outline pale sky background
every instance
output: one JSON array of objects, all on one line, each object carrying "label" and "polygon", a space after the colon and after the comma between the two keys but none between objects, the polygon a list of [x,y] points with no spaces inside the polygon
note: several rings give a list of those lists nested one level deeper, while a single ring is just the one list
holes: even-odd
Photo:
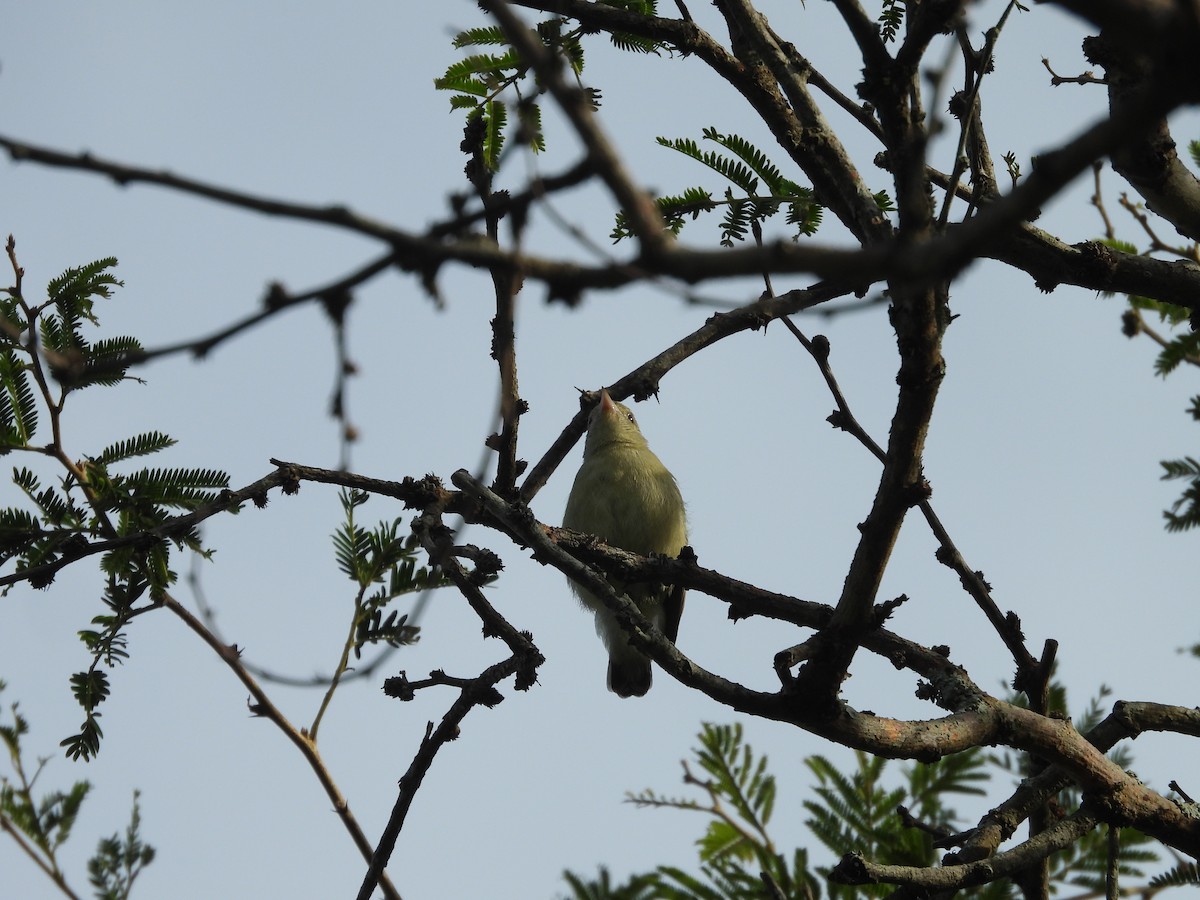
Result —
[{"label": "pale sky background", "polygon": [[[945,351],[949,365],[925,460],[935,506],[971,566],[984,570],[1002,607],[1020,614],[1032,651],[1058,638],[1060,671],[1079,709],[1106,683],[1118,698],[1196,705],[1197,663],[1175,651],[1193,640],[1195,534],[1165,535],[1160,514],[1179,489],[1159,482],[1158,460],[1195,452],[1196,427],[1182,412],[1198,381],[1189,371],[1164,382],[1152,375],[1153,345],[1120,335],[1121,301],[1066,287],[1043,296],[1025,275],[982,262],[955,286]],[[198,7],[143,2],[9,4],[0,36],[0,130],[12,136],[302,202],[337,203],[416,231],[446,215],[445,194],[462,189],[461,122],[431,83],[453,59],[452,32],[484,22],[474,3],[238,3],[221,0]],[[500,551],[507,568],[489,597],[517,628],[530,630],[547,659],[535,689],[468,716],[460,739],[442,750],[414,804],[389,870],[405,898],[550,898],[564,893],[563,868],[590,875],[603,863],[619,877],[663,863],[694,867],[701,817],[622,804],[627,789],[681,794],[680,768],[703,721],[740,721],[781,782],[773,835],[780,848],[815,844],[803,826],[807,754],[846,755],[797,729],[740,718],[661,675],[646,699],[622,702],[604,689],[604,651],[558,573],[476,528],[467,538]],[[135,897],[353,897],[365,867],[301,758],[271,725],[247,715],[245,689],[169,613],[143,617],[130,632],[132,661],[114,673],[100,758],[86,765],[63,759],[57,743],[82,720],[67,683],[89,660],[74,634],[101,611],[96,570],[80,564],[45,593],[18,587],[0,602],[0,676],[32,725],[26,753],[51,757],[39,785],[47,791],[86,777],[95,787],[63,857],[74,889],[88,895],[84,863],[100,837],[125,829],[132,790],[142,790],[143,835],[159,850]],[[823,421],[834,405],[813,363],[782,326],[736,336],[676,368],[662,383],[661,401],[637,408],[644,433],[681,483],[701,564],[805,599],[834,602],[878,479],[868,452]],[[380,252],[373,242],[326,228],[282,222],[143,185],[122,190],[95,176],[7,162],[0,162],[0,232],[14,234],[31,293],[67,267],[113,254],[126,287],[99,309],[107,334],[135,333],[148,348],[207,334],[254,309],[273,279],[298,292],[333,279]],[[163,429],[181,443],[152,464],[223,467],[239,487],[270,472],[269,456],[335,468],[339,436],[327,413],[335,359],[323,312],[300,307],[220,348],[202,363],[175,357],[136,371],[146,381],[75,398],[66,411],[65,442],[77,457],[142,430]],[[475,466],[490,429],[497,376],[488,352],[493,301],[486,274],[446,265],[439,282],[448,307],[438,312],[411,276],[389,273],[360,292],[350,315],[351,417],[362,433],[351,467],[364,475],[396,479]],[[336,660],[354,593],[336,571],[329,536],[340,520],[336,488],[305,484],[300,494],[204,526],[217,558],[202,574],[223,631],[254,662],[300,676],[329,670]],[[703,323],[710,312],[652,288],[589,296],[580,310],[545,305],[536,283],[519,300],[521,456],[535,462],[577,409],[575,388],[609,384]],[[586,82],[604,89],[603,121],[646,186],[666,192],[723,183],[652,139],[738,131],[784,160],[738,97],[696,62],[618,54],[600,37],[590,43]],[[1042,56],[1064,75],[1082,71],[1083,23],[1043,5],[1010,20],[983,96],[992,150],[1028,159],[1090,122],[1107,104],[1102,88],[1050,87]],[[428,690],[406,705],[382,696],[378,679],[343,689],[322,728],[321,752],[373,842],[426,725],[453,702],[450,690]],[[909,595],[892,626],[924,644],[946,643],[979,684],[998,692],[1014,667],[915,516],[907,523],[880,598]],[[800,318],[801,328],[830,336],[836,373],[858,419],[883,442],[894,402],[895,346],[883,309],[834,319]],[[759,689],[773,689],[772,654],[807,633],[763,622],[727,623],[724,603],[692,596],[678,643],[702,665]],[[385,672],[474,674],[504,655],[455,593],[432,601],[419,645],[395,655]],[[857,56],[827,3],[763,3],[775,27],[851,95]],[[915,679],[863,654],[844,693],[853,705],[904,718],[940,715],[913,698]],[[1046,209],[1040,224],[1073,243],[1100,233],[1086,179]],[[1147,734],[1134,747],[1138,772],[1162,791],[1195,750],[1180,739]],[[0,872],[13,897],[57,896],[11,841],[0,840]],[[591,190],[558,200],[561,210],[606,246],[612,204]],[[578,448],[533,503],[539,519],[557,524],[579,457]],[[554,173],[574,162],[577,144],[547,106],[549,152],[535,164]],[[538,216],[528,246],[544,253],[583,253]],[[298,725],[312,720],[320,693],[273,689]],[[874,187],[888,187],[871,142],[852,132],[851,148]],[[750,282],[707,286],[704,293],[741,304],[760,290]],[[976,36],[998,19],[1003,4],[988,1],[969,10]],[[368,521],[413,515],[377,498],[360,513]],[[1108,174],[1107,197],[1125,238],[1141,237],[1115,206],[1121,184]],[[690,224],[684,237],[697,246],[717,241],[716,221]],[[1181,144],[1199,132],[1194,115],[1175,122]],[[953,148],[940,145],[933,163],[948,171]],[[776,278],[778,292],[806,285],[805,278]],[[831,218],[817,240],[844,241]],[[692,12],[719,35],[707,3]],[[534,164],[513,159],[512,182]]]}]

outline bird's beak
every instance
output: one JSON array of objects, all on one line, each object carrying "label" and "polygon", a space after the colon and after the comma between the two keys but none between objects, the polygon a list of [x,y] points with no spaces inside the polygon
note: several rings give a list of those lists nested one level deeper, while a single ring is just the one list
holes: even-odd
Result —
[{"label": "bird's beak", "polygon": [[608,393],[606,389],[602,389],[599,407],[603,415],[611,414],[615,408],[615,404]]}]

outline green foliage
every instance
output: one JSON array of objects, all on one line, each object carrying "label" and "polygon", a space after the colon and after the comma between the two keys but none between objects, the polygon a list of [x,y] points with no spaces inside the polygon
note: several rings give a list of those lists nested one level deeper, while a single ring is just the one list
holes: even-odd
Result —
[{"label": "green foliage", "polygon": [[906,10],[905,5],[905,0],[883,0],[879,21],[881,37],[885,43],[893,42],[903,22]]},{"label": "green foliage", "polygon": [[73,674],[70,680],[72,693],[85,713],[85,719],[77,733],[64,739],[60,743],[69,758],[76,760],[82,759],[86,761],[98,754],[103,733],[98,721],[101,715],[95,708],[108,697],[110,690],[106,674],[95,670],[96,661],[101,657],[97,656],[93,663],[93,668],[87,671]]},{"label": "green foliage", "polygon": [[[70,837],[90,788],[88,781],[77,781],[66,791],[51,791],[38,797],[33,790],[47,763],[43,758],[30,773],[25,758],[21,740],[30,732],[28,723],[15,704],[10,707],[11,722],[0,720],[0,739],[7,751],[12,774],[0,774],[0,831],[21,836],[26,852],[67,895],[75,896],[69,889],[58,859],[58,851]],[[154,849],[142,841],[140,834],[140,813],[135,792],[131,821],[123,839],[116,835],[100,842],[96,854],[88,863],[89,878],[100,900],[127,900],[136,875],[154,859]]]},{"label": "green foliage", "polygon": [[1172,868],[1150,880],[1149,887],[1156,889],[1174,886],[1200,886],[1200,865],[1195,862],[1179,862]]},{"label": "green foliage", "polygon": [[[484,123],[483,159],[490,172],[498,172],[503,150],[510,135],[509,100],[504,98],[510,91],[516,99],[518,131],[522,144],[537,152],[546,149],[540,107],[536,99],[543,93],[543,87],[498,26],[482,26],[459,31],[451,41],[455,49],[497,48],[500,52],[474,52],[450,64],[434,82],[436,90],[449,92],[451,110],[464,110]],[[585,88],[579,80],[585,65],[583,38],[595,33],[564,17],[555,16],[537,23],[535,30],[544,48],[562,61],[593,108],[599,108],[600,92],[594,88]],[[661,43],[629,32],[615,31],[608,34],[612,44],[620,50],[644,54],[659,54],[666,46]],[[657,12],[657,0],[601,0],[602,4],[639,16],[654,16]]]},{"label": "green foliage", "polygon": [[[76,781],[68,791],[52,791],[36,799],[33,788],[46,762],[41,760],[31,775],[26,768],[21,740],[30,727],[15,705],[10,708],[12,723],[0,722],[0,739],[6,747],[14,776],[0,775],[0,820],[3,830],[21,834],[30,848],[29,852],[55,883],[65,888],[66,882],[57,858],[57,851],[69,838],[90,788],[87,781]],[[97,897],[103,900],[126,900],[136,875],[155,857],[153,848],[143,843],[139,834],[140,816],[135,793],[131,823],[123,841],[117,836],[101,841],[96,854],[88,863],[89,876]]]},{"label": "green foliage", "polygon": [[137,456],[149,455],[172,446],[176,443],[172,438],[160,432],[152,431],[124,440],[115,443],[104,449],[101,453],[93,462],[98,465],[107,466]]},{"label": "green foliage", "polygon": [[705,803],[691,798],[668,798],[649,790],[630,796],[630,801],[642,807],[671,808],[702,812],[710,818],[707,828],[698,841],[700,874],[691,874],[677,867],[663,866],[641,878],[652,878],[654,897],[675,900],[697,898],[746,898],[785,897],[799,900],[819,896],[819,886],[808,865],[806,851],[797,850],[789,857],[777,851],[766,830],[775,807],[776,781],[767,769],[767,757],[758,757],[744,741],[741,725],[719,726],[705,723],[698,737],[700,746],[693,750],[694,759],[707,777],[697,777],[685,764],[685,784],[699,789],[705,796]]},{"label": "green foliage", "polygon": [[517,105],[518,119],[520,123],[520,129],[519,133],[535,152],[541,152],[545,150],[545,143],[542,123],[541,108],[534,102],[524,102]]},{"label": "green foliage", "polygon": [[[90,517],[85,508],[77,503],[75,494],[50,487],[45,487],[31,470],[22,467],[13,469],[12,482],[36,508],[34,514],[18,507],[0,508],[0,566],[15,559],[17,572],[39,569],[53,564],[73,550],[87,530]],[[32,586],[39,588],[47,587],[53,580],[52,574],[30,578]]]},{"label": "green foliage", "polygon": [[[30,579],[36,587],[45,587],[53,580],[53,565],[86,549],[86,538],[124,538],[156,530],[167,522],[171,510],[192,510],[216,499],[218,491],[229,486],[225,473],[206,469],[142,469],[124,474],[111,468],[134,457],[154,454],[174,444],[168,436],[153,430],[118,441],[82,463],[64,465],[67,471],[56,486],[44,486],[32,470],[15,467],[12,482],[36,509],[36,517],[17,507],[0,508],[0,565],[15,559],[17,573],[42,568],[47,572]],[[36,306],[10,291],[1,311],[14,324],[38,329],[44,347],[58,363],[50,369],[60,380],[57,396],[42,374],[43,355],[8,336],[0,337],[0,453],[22,451],[53,455],[62,460],[75,457],[63,447],[34,445],[41,407],[57,420],[70,393],[88,385],[114,385],[124,380],[130,354],[142,349],[134,337],[117,337],[90,343],[83,333],[85,325],[99,326],[95,302],[112,296],[112,288],[121,284],[109,271],[116,261],[110,257],[63,273],[47,285],[47,300]],[[142,574],[156,595],[175,579],[166,563],[165,540],[126,544],[105,556],[104,571],[114,575],[127,571],[133,559],[146,559]],[[199,536],[185,527],[169,534],[178,545],[200,550]]]},{"label": "green foliage", "polygon": [[[477,120],[483,125],[481,132],[483,136],[482,154],[489,171],[497,171],[504,144],[507,118],[507,104],[497,97],[510,87],[519,90],[518,83],[526,76],[526,68],[513,50],[500,54],[475,54],[451,64],[443,75],[433,81],[437,89],[451,92],[451,109],[468,111],[468,121]],[[491,44],[504,39],[500,29],[483,28],[460,33],[455,40],[455,47],[473,46],[479,43]],[[542,147],[544,142],[540,131],[529,140],[532,146]]]},{"label": "green foliage", "polygon": [[[741,726],[713,726],[706,723],[700,737],[701,747],[695,751],[697,761],[712,779],[705,786],[709,791],[727,799],[739,818],[754,825],[756,831],[763,835],[773,812],[776,793],[775,778],[766,772],[767,759],[764,755],[756,761],[752,749],[744,744]],[[729,827],[720,827],[720,823],[710,823],[709,832],[701,842],[703,856],[715,858],[728,853],[745,860],[753,859],[753,847],[742,831]]]},{"label": "green foliage", "polygon": [[[1174,371],[1181,363],[1188,362],[1195,363],[1200,357],[1200,332],[1188,331],[1174,335],[1167,345],[1160,350],[1155,362],[1155,373],[1164,377]],[[1160,307],[1168,304],[1155,304]],[[1132,301],[1141,298],[1131,298]]]},{"label": "green foliage", "polygon": [[[817,840],[839,858],[848,853],[859,853],[880,864],[927,866],[936,865],[937,853],[933,843],[935,834],[943,836],[953,833],[956,811],[948,804],[951,796],[983,795],[980,785],[988,780],[986,755],[977,748],[927,764],[909,764],[902,767],[899,783],[887,786],[884,777],[888,761],[856,751],[854,771],[844,773],[824,757],[814,756],[804,761],[817,779],[814,799],[803,803],[810,817],[805,821]],[[831,898],[887,896],[894,888],[890,886],[849,886],[830,884],[827,891]],[[1011,893],[1006,886],[993,884],[976,890],[971,896],[994,898],[1007,897]],[[828,868],[818,868],[819,873],[828,875]]]},{"label": "green foliage", "polygon": [[[618,49],[630,52],[657,55],[665,46],[659,42],[626,32],[614,31],[608,34],[612,45]],[[653,17],[657,15],[657,0],[601,0],[602,5],[612,7],[641,16]]]},{"label": "green foliage", "polygon": [[752,211],[749,200],[733,197],[732,190],[727,189],[726,195],[727,207],[721,222],[721,246],[732,247],[735,240],[742,241],[751,227]]},{"label": "green foliage", "polygon": [[657,15],[657,0],[601,0],[603,5],[615,8],[645,16],[653,16]]},{"label": "green foliage", "polygon": [[[700,187],[687,188],[681,195],[658,197],[655,201],[667,227],[674,234],[679,234],[688,216],[694,220],[702,213],[716,209],[716,204],[709,192]],[[615,242],[632,235],[624,211],[619,211],[616,216],[616,221],[610,236]]]},{"label": "green foliage", "polygon": [[505,129],[508,120],[507,107],[504,103],[488,99],[481,107],[480,114],[484,123],[484,159],[489,171],[495,172],[499,166],[500,155],[504,145],[505,135]]},{"label": "green foliage", "polygon": [[[1164,513],[1167,532],[1179,532],[1200,526],[1200,462],[1191,456],[1180,459],[1160,461],[1163,471],[1162,480],[1183,480],[1189,482],[1184,491]],[[1200,395],[1192,400],[1192,413],[1195,418],[1200,419]]]},{"label": "green foliage", "polygon": [[[1159,322],[1174,331],[1167,337],[1152,334],[1160,348],[1154,363],[1155,373],[1164,378],[1185,363],[1200,367],[1200,331],[1192,331],[1189,326],[1191,313],[1187,308],[1130,294],[1126,299],[1134,313],[1127,313],[1126,333],[1133,335],[1146,328],[1140,317],[1146,313],[1156,314]],[[1161,479],[1165,481],[1179,480],[1185,482],[1185,489],[1164,513],[1165,527],[1168,532],[1181,532],[1200,526],[1200,465],[1192,455],[1180,458],[1160,461],[1163,471]],[[1194,396],[1187,411],[1193,420],[1200,422],[1200,396]],[[1134,252],[1122,244],[1118,249]],[[1111,245],[1117,245],[1121,242],[1107,241]]]},{"label": "green foliage", "polygon": [[48,283],[47,294],[50,302],[58,306],[65,319],[75,321],[85,318],[97,325],[97,320],[92,314],[92,305],[96,297],[108,298],[112,296],[112,287],[124,285],[107,271],[117,265],[116,257],[107,257],[79,267],[69,268]]},{"label": "green foliage", "polygon": [[[417,564],[420,550],[416,537],[403,528],[400,519],[379,523],[369,530],[357,525],[355,511],[369,500],[369,495],[361,491],[344,489],[339,493],[345,520],[333,536],[335,555],[339,569],[359,586],[355,613],[353,647],[355,658],[360,657],[364,645],[383,643],[393,647],[416,642],[419,628],[407,624],[407,616],[393,610],[385,615],[388,605],[398,597],[450,584],[446,577]],[[378,586],[369,594],[365,593],[373,585]]]},{"label": "green foliage", "polygon": [[596,880],[588,881],[570,871],[564,872],[564,878],[571,889],[570,900],[656,900],[660,895],[655,892],[656,880],[653,875],[635,875],[621,885],[612,885],[609,871],[601,866]]},{"label": "green foliage", "polygon": [[[1107,826],[1107,828],[1094,830],[1050,859],[1049,878],[1052,885],[1074,885],[1102,896],[1106,888],[1109,862],[1107,837],[1108,829],[1115,826]],[[1135,879],[1140,880],[1146,876],[1143,866],[1158,862],[1155,841],[1133,828],[1122,828],[1119,833],[1120,845],[1119,878],[1123,884]]]},{"label": "green foliage", "polygon": [[65,272],[47,284],[47,302],[31,310],[29,321],[37,326],[43,347],[55,355],[50,357],[50,370],[67,391],[95,384],[112,385],[126,378],[128,360],[142,349],[136,338],[125,336],[107,339],[93,345],[84,335],[84,325],[99,326],[94,310],[96,300],[111,298],[114,287],[124,285],[108,271],[116,265],[116,258],[108,257]]},{"label": "green foliage", "polygon": [[[709,192],[699,187],[687,189],[683,194],[658,198],[657,203],[669,230],[678,235],[689,215],[693,219],[720,206],[725,207],[721,223],[721,244],[728,247],[744,239],[755,223],[761,223],[784,209],[786,222],[795,228],[793,239],[814,234],[820,225],[823,208],[815,202],[811,191],[784,177],[778,167],[756,146],[738,135],[721,133],[710,126],[702,131],[702,139],[713,142],[724,151],[702,149],[694,139],[657,137],[657,142],[706,166],[733,184],[725,190],[723,201],[716,201]],[[619,211],[611,236],[614,242],[632,236],[625,213]]]},{"label": "green foliage", "polygon": [[634,34],[619,32],[611,32],[610,39],[614,46],[625,51],[657,55],[663,46],[660,42]]},{"label": "green foliage", "polygon": [[0,813],[45,853],[52,854],[68,839],[76,821],[83,802],[90,791],[90,784],[86,781],[77,781],[68,792],[54,791],[42,796],[35,805],[32,794],[22,788],[13,786],[6,778],[0,788]]},{"label": "green foliage", "polygon": [[[744,742],[741,727],[704,724],[693,757],[701,776],[684,763],[684,784],[699,790],[702,798],[661,796],[650,789],[628,798],[639,806],[700,812],[708,818],[707,828],[698,840],[699,872],[664,865],[614,887],[603,867],[598,879],[589,881],[571,873],[565,875],[575,900],[666,898],[670,900],[776,900],[781,897],[811,900],[821,897],[822,882],[829,900],[889,896],[895,885],[844,885],[825,882],[830,866],[810,866],[806,849],[798,848],[789,855],[778,851],[768,831],[777,796],[776,782],[766,762]],[[981,797],[997,773],[1011,773],[1018,779],[1031,773],[1026,756],[997,755],[975,748],[930,763],[907,763],[894,768],[887,760],[857,751],[848,770],[819,755],[803,760],[815,780],[812,797],[803,803],[811,836],[836,859],[854,852],[881,864],[936,868],[943,845],[935,846],[938,838],[951,838],[963,829],[962,817],[953,805],[954,798]],[[1108,863],[1108,836],[1099,828],[1049,859],[1051,891],[1061,884],[1076,885],[1103,896]],[[1143,866],[1157,861],[1152,840],[1130,828],[1121,830],[1120,874],[1123,879],[1143,879]],[[1011,882],[999,881],[960,891],[960,895],[985,900],[1003,900],[1018,894]],[[1104,688],[1075,721],[1077,729],[1087,731],[1106,715]],[[1068,789],[1055,798],[1056,815],[1068,815],[1080,809],[1080,790]],[[1150,883],[1172,884],[1197,883],[1196,869],[1179,867]],[[1051,689],[1051,709],[1065,713],[1068,698],[1057,683]],[[1115,763],[1126,768],[1133,762],[1127,749],[1109,754]]]},{"label": "green foliage", "polygon": [[508,42],[502,28],[498,26],[483,26],[464,30],[458,33],[452,41],[452,46],[457,49],[476,46],[506,46]]},{"label": "green foliage", "polygon": [[[52,791],[36,799],[33,789],[46,761],[40,762],[32,774],[27,773],[21,741],[30,728],[14,703],[10,708],[11,722],[0,722],[0,740],[6,748],[14,776],[0,775],[0,818],[6,830],[10,827],[21,833],[38,852],[38,857],[53,873],[58,874],[56,856],[58,848],[67,841],[90,787],[87,781],[78,781],[66,792]],[[0,691],[5,685],[0,681]]]},{"label": "green foliage", "polygon": [[[25,344],[12,338],[9,328],[0,332],[0,453],[24,453],[37,460],[52,459],[61,472],[52,483],[25,465],[13,467],[11,480],[25,504],[0,507],[0,567],[13,563],[13,584],[21,577],[36,589],[49,586],[60,568],[104,548],[99,565],[106,578],[101,600],[106,609],[78,634],[93,659],[88,669],[71,676],[71,688],[86,717],[78,733],[61,742],[70,758],[89,759],[98,752],[102,735],[97,708],[108,697],[109,685],[104,671],[127,658],[125,627],[139,612],[133,604],[144,596],[157,605],[177,577],[170,564],[173,547],[207,555],[196,526],[174,517],[218,502],[229,481],[225,472],[206,468],[129,467],[131,460],[156,454],[175,444],[169,436],[155,430],[139,432],[111,443],[94,456],[83,455],[58,443],[66,402],[73,393],[85,387],[116,385],[128,379],[127,366],[142,349],[136,338],[124,336],[91,341],[87,332],[100,326],[99,301],[113,297],[113,289],[122,284],[110,273],[117,261],[107,258],[65,272],[48,283],[44,302],[32,303],[17,286],[0,295],[0,313],[9,324],[40,336],[40,343]],[[50,419],[50,444],[35,444],[42,416]]]},{"label": "green foliage", "polygon": [[[1154,366],[1157,375],[1164,377],[1176,370],[1181,363],[1188,362],[1196,363],[1200,358],[1200,335],[1189,328],[1173,334],[1162,344]],[[1185,307],[1136,295],[1127,295],[1127,300],[1131,309],[1156,316],[1158,323],[1172,329],[1181,328],[1189,323],[1191,312]],[[1125,253],[1137,254],[1137,249],[1131,243],[1115,240],[1105,240],[1101,242]]]},{"label": "green foliage", "polygon": [[[19,359],[17,352],[10,346],[0,350],[0,455],[6,454],[14,448],[28,445],[37,431],[38,421],[37,406],[26,363]],[[11,322],[17,317],[9,317]]]},{"label": "green foliage", "polygon": [[307,733],[315,742],[321,722],[344,675],[349,671],[351,651],[357,660],[366,645],[384,644],[393,647],[414,643],[418,638],[419,628],[408,624],[408,616],[386,608],[397,598],[416,592],[443,586],[452,583],[440,573],[417,567],[418,541],[414,535],[401,536],[400,519],[379,523],[371,530],[357,525],[355,511],[370,499],[370,494],[352,489],[341,489],[340,498],[344,516],[343,523],[332,536],[338,568],[357,586],[349,632],[319,709]]},{"label": "green foliage", "polygon": [[[1191,311],[1186,307],[1137,295],[1128,295],[1130,307],[1154,314],[1160,323],[1173,327],[1185,325],[1189,322]],[[1160,374],[1164,374],[1174,368],[1173,366]]]},{"label": "green foliage", "polygon": [[[451,93],[451,110],[463,110],[483,124],[482,156],[490,172],[497,172],[507,135],[508,115],[507,103],[500,97],[510,90],[518,97],[519,119],[524,143],[537,152],[545,148],[540,109],[532,97],[541,91],[536,84],[522,86],[529,76],[528,67],[509,43],[502,29],[496,26],[470,28],[457,34],[453,40],[455,49],[483,47],[504,47],[501,53],[474,53],[449,65],[441,77],[434,79],[434,88]],[[556,17],[537,24],[536,29],[545,49],[562,56],[577,78],[583,67],[583,51],[580,43],[581,29],[563,32],[564,20]]]},{"label": "green foliage", "polygon": [[135,880],[144,868],[152,862],[155,856],[155,849],[141,840],[140,827],[139,793],[135,791],[133,800],[130,823],[126,828],[124,836],[116,834],[100,841],[96,853],[88,862],[89,881],[94,889],[97,900],[128,900]]}]

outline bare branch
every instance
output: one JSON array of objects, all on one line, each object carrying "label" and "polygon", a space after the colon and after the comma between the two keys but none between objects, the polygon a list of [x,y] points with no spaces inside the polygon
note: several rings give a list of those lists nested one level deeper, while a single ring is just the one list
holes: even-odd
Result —
[{"label": "bare branch", "polygon": [[[372,857],[358,895],[359,900],[369,900],[381,878],[393,851],[416,793],[441,747],[458,737],[460,724],[467,714],[478,706],[493,706],[503,700],[495,688],[498,683],[511,675],[517,675],[515,689],[526,690],[536,682],[536,669],[544,660],[528,633],[517,632],[487,601],[478,587],[449,551],[444,538],[448,532],[440,518],[441,502],[428,506],[416,522],[415,529],[431,557],[454,582],[484,623],[485,634],[501,638],[513,652],[509,658],[487,668],[475,678],[459,682],[460,693],[435,730],[430,722],[417,752],[400,781],[398,795],[386,826]],[[449,679],[441,678],[438,683],[450,684]]]}]

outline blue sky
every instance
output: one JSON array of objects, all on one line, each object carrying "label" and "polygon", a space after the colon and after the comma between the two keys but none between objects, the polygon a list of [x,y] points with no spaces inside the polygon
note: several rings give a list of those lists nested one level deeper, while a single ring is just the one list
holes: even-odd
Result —
[{"label": "blue sky", "polygon": [[[1032,648],[1058,638],[1061,675],[1080,706],[1104,683],[1120,698],[1195,705],[1196,664],[1174,650],[1194,640],[1193,535],[1165,535],[1160,515],[1177,490],[1158,481],[1158,460],[1194,452],[1195,426],[1183,415],[1194,377],[1154,378],[1152,345],[1119,334],[1120,300],[1065,287],[1045,296],[1025,276],[990,262],[975,265],[953,289],[948,368],[925,460],[935,507],[972,567],[984,570],[1002,607],[1020,614]],[[451,33],[483,21],[475,4],[360,3],[334,14],[328,4],[215,2],[198,7],[126,2],[97,5],[15,4],[0,38],[0,117],[6,134],[305,203],[342,203],[415,232],[446,215],[445,194],[462,189],[461,120],[431,83],[455,57]],[[86,890],[83,862],[99,838],[124,827],[132,790],[141,789],[145,836],[160,849],[137,896],[275,896],[352,897],[363,865],[298,755],[266,722],[248,717],[243,688],[195,638],[166,614],[141,618],[102,720],[107,737],[98,760],[86,766],[62,760],[56,744],[79,724],[66,679],[88,661],[74,634],[99,612],[99,579],[83,565],[44,593],[18,588],[0,602],[0,676],[34,726],[26,748],[49,757],[44,788],[87,777],[96,787],[66,854],[73,885]],[[546,658],[537,688],[467,717],[460,740],[443,749],[413,807],[389,872],[405,897],[555,897],[562,869],[631,871],[693,861],[699,818],[621,804],[627,789],[679,793],[680,766],[702,722],[739,719],[659,674],[648,698],[622,702],[604,690],[604,650],[559,575],[478,528],[468,538],[501,552],[507,570],[488,596],[516,627],[532,631]],[[815,366],[782,326],[729,339],[664,378],[660,400],[636,410],[652,446],[677,477],[688,503],[692,542],[703,565],[809,600],[834,601],[878,479],[874,459],[823,420],[834,407]],[[0,231],[14,234],[30,288],[90,259],[116,255],[125,286],[101,312],[106,330],[137,334],[148,348],[209,333],[255,308],[271,280],[303,291],[373,257],[381,248],[363,238],[223,208],[201,199],[0,161]],[[176,356],[138,371],[145,382],[77,398],[66,414],[66,444],[79,456],[137,431],[161,429],[179,440],[162,464],[223,467],[238,487],[270,472],[269,456],[334,468],[339,435],[327,412],[336,359],[323,313],[306,306],[226,344],[200,363]],[[436,310],[413,278],[390,272],[359,293],[350,316],[351,416],[363,436],[350,461],[361,474],[396,479],[475,466],[492,423],[497,372],[487,354],[492,303],[487,274],[446,266],[439,281],[446,309]],[[340,518],[336,490],[307,484],[300,494],[205,526],[217,560],[199,571],[223,632],[256,663],[301,677],[335,663],[353,593],[336,571],[329,536]],[[546,305],[536,284],[518,302],[522,457],[536,461],[576,409],[576,389],[611,383],[700,325],[711,312],[653,287],[591,296],[578,311]],[[604,89],[602,120],[645,185],[663,192],[721,184],[653,138],[695,136],[710,124],[775,150],[734,93],[690,60],[631,57],[595,42],[584,79]],[[1049,87],[1043,56],[1062,74],[1082,70],[1082,24],[1041,5],[1009,21],[983,101],[992,150],[1028,161],[1105,110],[1102,88]],[[322,727],[321,751],[372,840],[380,831],[427,720],[438,720],[453,696],[429,690],[407,705],[387,699],[373,682],[346,686]],[[951,572],[933,561],[934,539],[917,517],[907,523],[880,597],[909,595],[893,627],[925,644],[946,644],[981,686],[1000,691],[1013,666]],[[831,339],[834,369],[859,420],[882,442],[893,406],[896,351],[883,311],[798,321]],[[805,635],[759,622],[727,623],[723,603],[690,597],[678,644],[702,665],[761,689],[772,687],[771,654]],[[420,644],[393,657],[390,669],[472,675],[500,657],[461,600],[447,592],[431,602]],[[749,739],[770,756],[781,785],[775,841],[804,844],[805,755],[843,756],[813,737],[774,723],[744,721]],[[827,4],[769,3],[771,22],[849,94],[857,77],[853,51]],[[913,697],[914,678],[867,659],[844,691],[853,705],[904,718],[938,715]],[[1039,224],[1071,243],[1096,237],[1101,227],[1082,181],[1046,209]],[[578,143],[547,109],[548,154],[512,161],[512,185],[530,171],[557,172],[574,161]],[[1139,774],[1159,787],[1178,774],[1182,740],[1148,735],[1135,745]],[[593,189],[562,197],[559,211],[606,247],[612,202]],[[50,896],[49,885],[11,843],[0,842],[0,868],[18,896]],[[578,448],[533,504],[539,519],[557,525],[579,457]],[[540,215],[527,238],[540,253],[585,254]],[[278,689],[279,702],[299,724],[312,720],[319,694]],[[871,142],[855,134],[849,145],[874,185],[886,187]],[[760,291],[748,282],[706,286],[705,294],[741,304]],[[971,6],[975,35],[996,21],[1001,4]],[[684,234],[693,245],[716,243],[716,225],[694,222]],[[411,515],[380,498],[364,507],[369,519]],[[1191,115],[1174,123],[1181,143],[1198,132]],[[940,144],[933,164],[949,170],[952,146]],[[1110,210],[1122,186],[1106,175]],[[846,240],[830,223],[818,240]],[[807,283],[776,278],[779,292]]]}]

